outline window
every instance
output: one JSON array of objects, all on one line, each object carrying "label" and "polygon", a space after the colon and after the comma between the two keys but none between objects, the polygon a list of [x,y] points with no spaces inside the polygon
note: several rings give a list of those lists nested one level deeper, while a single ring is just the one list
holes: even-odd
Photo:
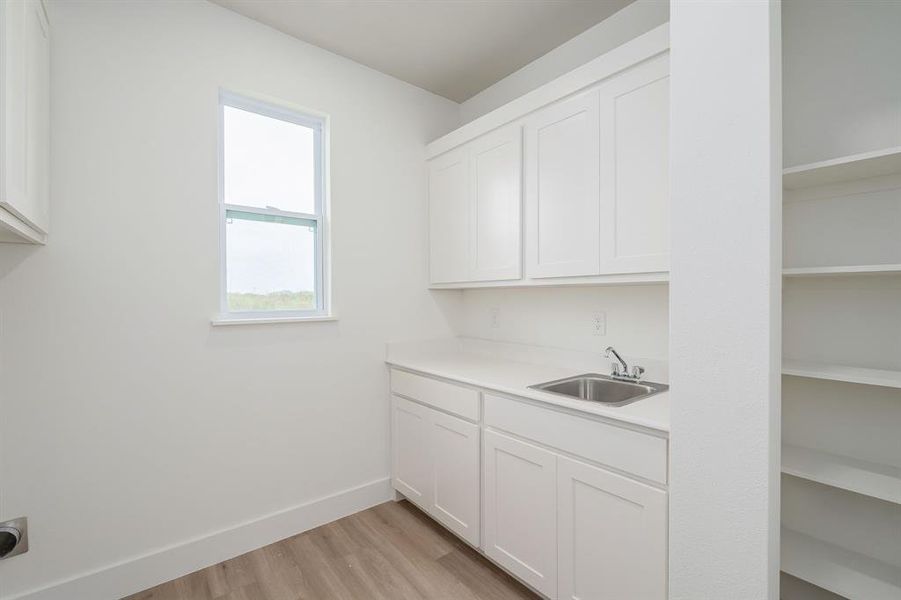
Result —
[{"label": "window", "polygon": [[223,92],[220,96],[220,194],[221,216],[221,309],[223,321],[259,318],[297,317],[319,317],[328,315],[326,238],[327,234],[323,145],[325,119]]}]

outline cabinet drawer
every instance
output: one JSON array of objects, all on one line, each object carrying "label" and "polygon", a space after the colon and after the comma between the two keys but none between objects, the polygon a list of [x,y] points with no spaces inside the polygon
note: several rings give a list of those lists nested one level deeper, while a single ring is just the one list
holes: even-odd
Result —
[{"label": "cabinet drawer", "polygon": [[589,419],[563,413],[531,404],[485,393],[485,425],[509,432],[623,471],[663,484],[667,483],[667,440],[650,435]]},{"label": "cabinet drawer", "polygon": [[479,421],[479,393],[475,390],[402,371],[391,369],[391,391],[395,393],[450,413],[458,415],[471,421]]}]

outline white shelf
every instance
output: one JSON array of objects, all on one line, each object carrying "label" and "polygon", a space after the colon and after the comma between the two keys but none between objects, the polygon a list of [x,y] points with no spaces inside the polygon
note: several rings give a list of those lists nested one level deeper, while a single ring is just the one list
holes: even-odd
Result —
[{"label": "white shelf", "polygon": [[782,571],[835,593],[849,598],[873,600],[896,600],[901,597],[901,568],[788,529],[783,528],[781,533]]},{"label": "white shelf", "polygon": [[878,464],[816,450],[785,444],[782,449],[782,472],[797,477],[901,505],[901,468]]},{"label": "white shelf", "polygon": [[484,281],[449,283],[431,283],[428,288],[432,290],[449,289],[467,289],[500,287],[509,288],[542,287],[591,286],[637,285],[652,284],[664,284],[669,282],[669,272],[653,272],[651,273],[617,274],[579,277],[557,277],[538,279],[527,279],[492,281]]},{"label": "white shelf", "polygon": [[783,269],[783,275],[789,277],[824,276],[858,275],[869,274],[884,274],[901,273],[901,264],[876,264],[874,265],[830,266],[806,267],[791,267]]},{"label": "white shelf", "polygon": [[782,374],[811,378],[896,388],[901,388],[901,371],[873,369],[849,366],[837,365],[786,359],[783,362]]},{"label": "white shelf", "polygon": [[783,170],[783,188],[788,189],[796,189],[901,173],[901,146],[886,149],[842,157],[834,159],[787,168]]}]

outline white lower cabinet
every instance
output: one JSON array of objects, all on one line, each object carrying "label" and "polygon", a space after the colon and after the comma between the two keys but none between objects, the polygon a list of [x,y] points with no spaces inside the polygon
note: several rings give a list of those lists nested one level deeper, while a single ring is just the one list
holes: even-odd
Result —
[{"label": "white lower cabinet", "polygon": [[428,408],[394,395],[392,399],[392,482],[395,488],[409,499],[423,508],[427,508],[431,501],[431,469],[429,451],[429,437]]},{"label": "white lower cabinet", "polygon": [[538,591],[551,598],[557,597],[556,483],[556,456],[551,452],[487,429],[484,433],[485,479],[485,552],[491,558]]},{"label": "white lower cabinet", "polygon": [[434,518],[540,594],[554,600],[665,600],[667,584],[667,440],[662,437],[527,402],[412,373],[392,371],[392,486]]},{"label": "white lower cabinet", "polygon": [[479,428],[477,424],[449,415],[397,396],[392,396],[392,485],[397,490],[467,542],[477,547],[480,542],[480,475]]},{"label": "white lower cabinet", "polygon": [[479,425],[430,409],[430,431],[429,435],[433,489],[429,512],[446,527],[474,546],[478,546],[480,541],[480,476]]},{"label": "white lower cabinet", "polygon": [[557,502],[558,592],[559,598],[569,600],[663,600],[666,596],[666,532],[667,498],[666,492],[599,468],[560,456],[557,460]]}]

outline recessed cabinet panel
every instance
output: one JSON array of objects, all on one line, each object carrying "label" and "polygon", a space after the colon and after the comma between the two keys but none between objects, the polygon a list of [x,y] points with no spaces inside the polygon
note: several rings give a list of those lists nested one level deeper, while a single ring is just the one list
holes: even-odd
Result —
[{"label": "recessed cabinet panel", "polygon": [[438,521],[475,547],[479,546],[480,536],[480,492],[480,474],[479,429],[477,425],[437,411],[430,411],[430,435],[433,476],[433,487],[431,512]]},{"label": "recessed cabinet panel", "polygon": [[521,208],[522,140],[521,127],[517,125],[487,135],[474,141],[471,148],[471,280],[477,281],[517,279],[521,278]]},{"label": "recessed cabinet panel", "polygon": [[443,283],[469,281],[470,218],[468,150],[464,147],[450,152],[430,162],[429,187],[430,257],[430,275],[432,283]]},{"label": "recessed cabinet panel", "polygon": [[602,132],[601,169],[601,260],[600,269],[602,273],[620,273],[666,271],[669,267],[669,102],[668,57],[662,57],[625,73],[600,87]]},{"label": "recessed cabinet panel", "polygon": [[599,275],[599,239],[600,131],[598,90],[593,90],[544,109],[527,118],[525,126],[526,218],[527,275],[534,278]]},{"label": "recessed cabinet panel", "polygon": [[394,487],[415,503],[427,510],[431,502],[431,471],[429,447],[429,428],[427,408],[394,395],[392,399],[392,478]]},{"label": "recessed cabinet panel", "polygon": [[485,474],[485,550],[488,556],[543,594],[551,598],[557,598],[556,480],[556,456],[551,452],[486,429],[484,433]]},{"label": "recessed cabinet panel", "polygon": [[23,204],[19,209],[22,218],[31,225],[43,232],[48,230],[49,194],[49,125],[50,119],[49,108],[50,94],[49,47],[49,30],[43,5],[39,0],[26,0],[26,35],[27,39],[26,60],[26,86],[28,129],[26,172],[26,193]]},{"label": "recessed cabinet panel", "polygon": [[665,492],[598,468],[559,456],[557,463],[558,490],[559,598],[569,600],[621,600],[627,598],[647,600],[666,600],[666,521],[667,501]]}]

